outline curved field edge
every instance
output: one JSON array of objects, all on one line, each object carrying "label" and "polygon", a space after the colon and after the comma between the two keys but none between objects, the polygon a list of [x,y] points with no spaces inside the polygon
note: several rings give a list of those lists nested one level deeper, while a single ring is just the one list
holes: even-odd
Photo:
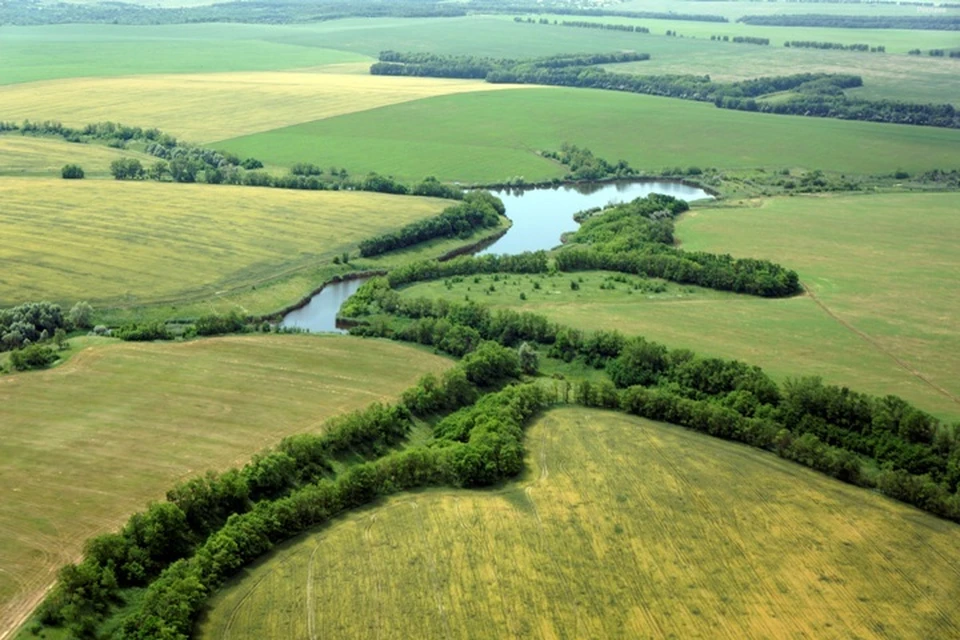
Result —
[{"label": "curved field edge", "polygon": [[38,603],[61,565],[77,560],[85,539],[112,530],[148,501],[157,499],[178,480],[211,469],[229,469],[289,434],[314,431],[332,416],[395,397],[424,373],[440,373],[451,361],[399,344],[345,337],[283,335],[226,337],[173,344],[122,343],[85,349],[52,370],[0,377],[4,440],[0,445],[0,485],[19,499],[0,502],[0,638],[13,631]]},{"label": "curved field edge", "polygon": [[[0,283],[0,306],[12,306],[23,301],[48,299],[65,303],[85,299],[98,306],[126,306],[204,298],[257,285],[303,269],[331,263],[332,257],[354,250],[358,241],[440,213],[450,202],[436,199],[355,192],[312,192],[216,185],[13,178],[0,180],[0,196],[5,204],[0,215],[0,232],[7,241],[0,253],[5,266]],[[304,290],[266,312],[294,302],[309,291]]]},{"label": "curved field edge", "polygon": [[598,90],[530,87],[525,89],[434,97],[353,114],[335,117],[219,142],[218,148],[281,166],[306,160],[325,167],[334,162],[357,174],[375,171],[408,180],[432,174],[443,180],[483,183],[500,182],[519,175],[532,182],[563,176],[563,168],[535,154],[539,150],[557,150],[564,141],[589,148],[599,156],[613,161],[624,159],[637,169],[659,172],[666,167],[718,167],[724,170],[802,168],[857,174],[889,173],[901,169],[913,172],[954,166],[960,131],[935,128],[731,111],[692,101]]},{"label": "curved field edge", "polygon": [[547,412],[528,431],[527,471],[521,480],[490,492],[434,490],[406,494],[352,514],[279,548],[217,594],[195,632],[200,639],[272,637],[692,637],[755,638],[806,635],[823,638],[944,637],[958,633],[960,619],[951,604],[960,593],[960,527],[757,451],[674,427],[612,413],[565,407]]}]

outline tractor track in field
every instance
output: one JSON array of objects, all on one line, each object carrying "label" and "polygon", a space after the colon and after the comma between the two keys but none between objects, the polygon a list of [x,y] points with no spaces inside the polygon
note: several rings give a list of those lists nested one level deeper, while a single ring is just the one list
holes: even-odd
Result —
[{"label": "tractor track in field", "polygon": [[889,358],[900,368],[933,390],[947,398],[960,407],[960,399],[928,378],[921,372],[910,365],[869,335],[840,317],[821,300],[806,283],[801,283],[804,290],[811,300],[832,319],[859,337],[875,350]]}]

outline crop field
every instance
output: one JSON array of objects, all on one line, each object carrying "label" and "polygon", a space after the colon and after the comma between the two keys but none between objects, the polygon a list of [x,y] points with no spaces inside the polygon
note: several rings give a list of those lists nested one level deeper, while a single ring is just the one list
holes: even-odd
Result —
[{"label": "crop field", "polygon": [[243,464],[256,452],[289,434],[317,430],[328,417],[396,396],[424,373],[443,371],[450,361],[411,348],[386,342],[349,338],[275,335],[220,338],[177,344],[114,344],[88,347],[54,370],[0,377],[3,437],[0,443],[0,483],[7,497],[0,504],[0,621],[9,624],[33,607],[60,565],[76,559],[86,538],[112,529],[150,500],[159,499],[177,480],[204,472]]},{"label": "crop field", "polygon": [[0,100],[4,105],[4,118],[10,120],[59,120],[67,125],[75,126],[108,120],[143,127],[155,127],[190,142],[201,143],[428,97],[453,93],[505,89],[508,85],[490,85],[481,81],[420,78],[390,78],[348,73],[278,72],[245,72],[241,73],[160,75],[114,78],[81,78],[0,87]]},{"label": "crop field", "polygon": [[673,427],[612,413],[575,409],[548,411],[528,432],[527,472],[520,481],[493,491],[428,491],[400,496],[350,515],[277,550],[218,593],[198,630],[201,640],[278,637],[485,638],[776,638],[946,638],[960,634],[960,616],[953,605],[960,593],[960,526],[822,476],[768,454]]},{"label": "crop field", "polygon": [[[405,294],[462,300],[467,296],[482,303],[542,313],[560,323],[584,329],[618,329],[629,335],[642,335],[671,346],[759,365],[777,378],[817,374],[829,382],[880,395],[896,394],[939,416],[960,419],[960,340],[954,328],[960,309],[956,296],[944,296],[960,267],[960,256],[953,245],[958,229],[956,194],[890,194],[878,196],[814,197],[766,200],[760,207],[694,209],[677,227],[685,248],[770,259],[795,269],[814,295],[771,300],[669,284],[663,293],[648,293],[632,287],[645,281],[631,275],[623,283],[612,280],[616,274],[598,272],[537,276],[481,277],[448,284],[441,281],[416,285],[405,290]],[[569,282],[582,280],[575,291]],[[921,214],[927,224],[915,224]]]},{"label": "crop field", "polygon": [[[5,203],[0,216],[0,234],[6,239],[0,255],[5,267],[0,275],[0,307],[31,300],[76,301],[131,304],[194,297],[210,298],[219,291],[255,286],[294,270],[328,262],[336,255],[355,249],[357,241],[438,213],[449,203],[442,200],[355,192],[309,192],[262,188],[141,182],[23,179],[0,180],[0,199]],[[302,290],[290,303],[307,292]]]},{"label": "crop field", "polygon": [[674,166],[721,167],[725,169],[801,167],[851,173],[888,173],[900,168],[912,171],[955,166],[960,138],[959,130],[753,113],[719,109],[708,103],[587,89],[530,88],[521,90],[437,97],[289,127],[218,143],[220,148],[282,166],[302,161],[346,166],[354,174],[373,170],[405,179],[434,175],[441,179],[474,182],[502,181],[515,175],[539,181],[563,175],[565,169],[536,155],[536,150],[557,150],[564,141],[584,146],[612,162],[623,158],[636,168],[655,171]]},{"label": "crop field", "polygon": [[0,176],[26,176],[59,177],[63,166],[70,163],[82,165],[86,177],[110,177],[109,166],[112,161],[122,157],[138,158],[144,165],[156,159],[144,154],[93,144],[72,144],[62,140],[14,135],[0,135]]}]

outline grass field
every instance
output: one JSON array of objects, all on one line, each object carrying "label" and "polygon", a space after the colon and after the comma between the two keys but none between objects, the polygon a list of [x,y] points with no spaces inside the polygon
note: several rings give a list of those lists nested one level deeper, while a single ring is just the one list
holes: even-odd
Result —
[{"label": "grass field", "polygon": [[4,436],[0,445],[0,483],[7,496],[0,504],[0,632],[33,606],[61,564],[75,560],[85,539],[115,527],[149,500],[157,499],[180,478],[245,463],[252,454],[290,434],[317,430],[328,417],[398,395],[423,373],[443,371],[449,361],[418,350],[386,342],[344,338],[293,336],[243,336],[175,344],[110,344],[85,349],[54,370],[0,377],[0,398]]},{"label": "grass field", "polygon": [[960,634],[960,616],[953,604],[960,595],[960,527],[761,452],[680,429],[616,414],[574,409],[550,411],[528,431],[527,474],[518,482],[490,492],[430,491],[404,495],[349,516],[279,549],[216,595],[196,637],[205,640],[278,637],[459,638],[947,638]]},{"label": "grass field", "polygon": [[74,144],[56,139],[28,137],[17,135],[0,135],[0,176],[26,176],[59,177],[63,166],[70,163],[82,165],[87,178],[110,177],[109,166],[113,160],[123,157],[137,158],[145,165],[157,159],[144,154],[92,144]]},{"label": "grass field", "polygon": [[724,169],[801,167],[853,173],[881,173],[903,168],[911,171],[956,165],[960,131],[932,128],[753,113],[718,109],[711,104],[648,96],[587,89],[533,88],[438,97],[332,118],[221,142],[217,147],[282,165],[307,160],[326,166],[333,162],[359,174],[372,170],[408,179],[428,175],[469,182],[501,181],[518,175],[534,181],[563,175],[563,168],[534,154],[540,149],[558,149],[564,141],[581,145],[610,160],[627,159],[635,168],[658,171],[673,166],[719,167]]},{"label": "grass field", "polygon": [[[796,270],[815,295],[769,300],[672,285],[662,294],[651,295],[633,290],[630,284],[612,283],[617,289],[601,289],[612,274],[560,274],[553,278],[515,276],[495,283],[490,275],[447,286],[441,281],[406,288],[405,295],[441,296],[460,301],[466,296],[483,303],[543,313],[557,322],[585,329],[617,329],[709,355],[739,359],[760,366],[778,378],[802,375],[821,375],[826,381],[875,394],[896,394],[943,418],[960,419],[960,342],[954,322],[960,313],[957,297],[948,295],[960,258],[952,239],[960,233],[957,194],[895,194],[872,196],[786,198],[766,201],[759,207],[694,209],[677,227],[685,247],[774,260]],[[571,290],[570,281],[583,277],[579,290]]]},{"label": "grass field", "polygon": [[[254,287],[294,271],[330,262],[333,256],[355,249],[357,241],[440,212],[449,202],[443,200],[356,192],[307,192],[276,189],[144,182],[43,180],[26,178],[0,180],[0,234],[5,240],[0,256],[5,266],[0,276],[0,307],[32,300],[73,301],[85,299],[98,306],[210,298],[219,292]],[[309,291],[301,291],[283,304],[290,304]],[[265,313],[277,307],[250,311]]]},{"label": "grass field", "polygon": [[80,78],[0,87],[0,100],[4,105],[4,118],[8,120],[59,120],[68,125],[75,126],[107,120],[143,127],[155,127],[191,142],[206,142],[433,96],[462,92],[485,91],[508,88],[471,80],[460,80],[377,77],[352,73],[278,72],[250,72],[244,73],[161,75],[115,78]]},{"label": "grass field", "polygon": [[[4,64],[0,72],[0,85],[62,78],[119,76],[158,73],[183,73],[280,70],[349,62],[367,59],[364,55],[350,52],[265,41],[259,38],[265,28],[245,25],[175,25],[157,26],[58,25],[35,27],[4,27]],[[275,27],[271,32],[275,33],[283,29]]]}]

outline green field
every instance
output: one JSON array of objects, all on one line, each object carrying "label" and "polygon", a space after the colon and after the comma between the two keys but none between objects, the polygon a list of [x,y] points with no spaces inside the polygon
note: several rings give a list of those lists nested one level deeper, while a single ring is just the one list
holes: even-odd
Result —
[{"label": "green field", "polygon": [[439,372],[450,364],[445,359],[392,343],[346,337],[286,336],[242,336],[174,344],[113,344],[92,346],[73,356],[67,363],[48,371],[0,377],[3,438],[0,442],[0,483],[7,495],[0,505],[0,634],[34,607],[59,566],[76,559],[86,538],[113,529],[149,500],[159,499],[176,481],[205,471],[242,465],[256,452],[289,434],[317,430],[328,417],[394,397],[427,372]]},{"label": "green field", "polygon": [[[26,301],[47,299],[66,303],[84,299],[101,306],[206,300],[234,290],[254,288],[291,273],[329,263],[333,257],[356,249],[357,241],[440,212],[449,203],[443,200],[356,192],[309,192],[262,188],[142,182],[45,180],[24,178],[0,180],[0,198],[5,203],[0,215],[0,233],[6,240],[0,254],[5,266],[0,277],[0,306],[10,306]],[[278,305],[272,295],[254,303],[267,308],[249,308],[249,313],[268,313],[293,302],[310,291],[304,288]]]},{"label": "green field", "polygon": [[[767,200],[761,206],[694,209],[677,227],[685,248],[772,259],[796,270],[815,296],[769,300],[671,284],[662,294],[646,294],[631,288],[639,279],[631,276],[628,283],[611,282],[612,273],[560,274],[554,277],[512,276],[494,283],[492,275],[448,285],[441,281],[406,288],[405,295],[470,299],[499,306],[538,312],[564,324],[585,329],[617,329],[706,354],[738,359],[760,366],[776,377],[819,375],[829,382],[880,395],[897,394],[927,411],[951,419],[960,418],[960,340],[952,320],[960,315],[957,297],[947,295],[960,261],[953,239],[960,231],[955,213],[960,202],[956,194],[812,197]],[[579,290],[571,290],[570,281],[582,279]],[[617,289],[601,289],[601,284],[613,284]]]},{"label": "green field", "polygon": [[528,431],[527,471],[522,479],[493,491],[426,491],[400,496],[345,518],[282,547],[244,573],[215,597],[196,634],[200,639],[360,637],[416,638],[947,638],[960,634],[960,616],[953,604],[960,595],[960,527],[854,487],[845,485],[768,454],[673,427],[616,414],[578,409],[559,409],[549,412]]},{"label": "green field", "polygon": [[850,173],[886,173],[901,167],[911,171],[956,165],[960,131],[933,128],[752,113],[719,109],[711,104],[640,95],[585,89],[530,88],[521,90],[466,94],[426,99],[290,127],[221,142],[217,147],[285,166],[304,159],[325,166],[335,161],[357,174],[373,170],[407,179],[429,175],[468,182],[502,181],[515,175],[538,181],[564,175],[564,168],[536,155],[537,150],[556,149],[565,141],[588,147],[598,155],[611,160],[626,159],[635,168],[657,171],[669,166],[719,167],[724,169],[800,167]]}]

